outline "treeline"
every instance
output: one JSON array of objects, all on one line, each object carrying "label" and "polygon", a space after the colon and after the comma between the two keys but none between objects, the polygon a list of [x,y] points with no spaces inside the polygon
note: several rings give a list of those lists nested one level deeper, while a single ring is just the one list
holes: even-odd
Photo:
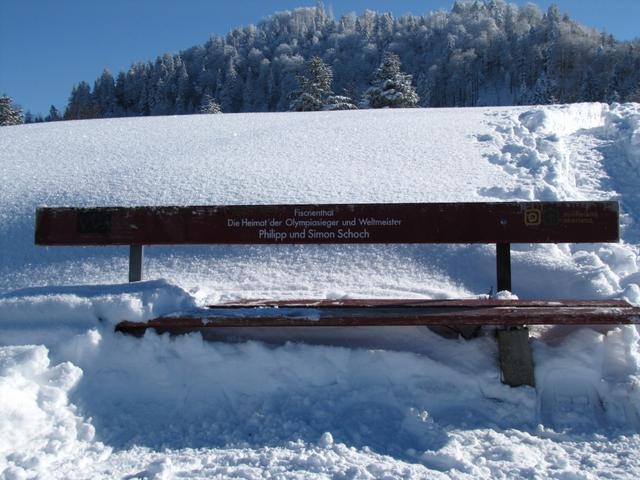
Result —
[{"label": "treeline", "polygon": [[412,77],[420,107],[566,103],[584,101],[640,101],[640,41],[622,42],[605,33],[579,24],[552,6],[544,13],[532,4],[521,7],[498,0],[455,2],[451,12],[440,11],[424,16],[406,15],[395,19],[391,14],[368,11],[359,16],[349,15],[336,19],[320,5],[278,13],[253,26],[235,29],[225,37],[213,37],[203,45],[194,47],[174,55],[166,54],[152,62],[135,64],[115,77],[105,70],[92,86],[83,81],[73,87],[63,118],[73,119],[198,113],[214,100],[224,112],[286,111],[290,109],[294,92],[299,91],[301,78],[311,58],[319,58],[331,69],[334,93],[351,100],[354,105],[371,105],[361,100],[370,87],[386,53],[398,54],[404,72]]}]

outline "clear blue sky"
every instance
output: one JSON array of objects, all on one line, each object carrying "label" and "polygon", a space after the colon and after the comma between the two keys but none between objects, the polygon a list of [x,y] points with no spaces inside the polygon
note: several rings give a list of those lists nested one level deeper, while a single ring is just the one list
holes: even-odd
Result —
[{"label": "clear blue sky", "polygon": [[[134,62],[151,60],[166,52],[175,52],[206,41],[211,34],[225,35],[232,28],[254,23],[276,11],[315,5],[315,0],[242,0],[234,1],[202,0],[0,0],[0,93],[7,93],[26,110],[46,114],[51,103],[62,109],[65,105],[72,86],[80,80],[86,80],[91,84],[105,67],[115,74]],[[640,38],[640,0],[555,0],[560,10],[586,25],[605,30],[620,39]],[[325,6],[331,7],[336,16],[351,12],[361,13],[366,9],[392,12],[395,16],[406,13],[423,14],[440,9],[450,10],[453,0],[324,0]],[[544,11],[553,0],[540,0],[536,2]],[[517,4],[526,4],[527,0],[515,0]]]}]

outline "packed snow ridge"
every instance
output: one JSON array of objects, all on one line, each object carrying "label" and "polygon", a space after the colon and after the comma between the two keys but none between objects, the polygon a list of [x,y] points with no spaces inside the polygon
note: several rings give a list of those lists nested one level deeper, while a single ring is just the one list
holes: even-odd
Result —
[{"label": "packed snow ridge", "polygon": [[34,213],[37,206],[159,205],[615,199],[620,202],[623,221],[620,244],[515,246],[513,256],[514,293],[500,292],[501,298],[624,298],[640,306],[638,260],[640,241],[640,104],[581,104],[540,107],[218,115],[63,122],[0,128],[0,181],[0,474],[0,478],[266,478],[532,478],[637,478],[640,474],[640,336],[634,326],[606,330],[541,328],[534,332],[537,389],[501,385],[491,330],[471,341],[443,339],[424,327],[370,332],[378,347],[322,345],[205,342],[198,333],[171,338],[150,332],[140,339],[113,333],[114,323],[188,311],[212,302],[250,298],[333,298],[366,297],[455,298],[484,295],[494,287],[494,252],[490,246],[321,246],[148,248],[145,281],[127,285],[125,248],[36,248],[33,244]]}]

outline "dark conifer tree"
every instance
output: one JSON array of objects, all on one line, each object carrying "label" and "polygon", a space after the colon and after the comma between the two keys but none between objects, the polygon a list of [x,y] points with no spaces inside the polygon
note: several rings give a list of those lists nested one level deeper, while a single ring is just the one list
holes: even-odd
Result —
[{"label": "dark conifer tree", "polygon": [[82,80],[78,85],[73,87],[67,108],[64,115],[64,120],[74,120],[96,118],[98,114],[98,109],[95,107],[89,84]]},{"label": "dark conifer tree", "polygon": [[60,113],[57,108],[53,105],[51,105],[49,110],[49,114],[45,117],[45,121],[49,122],[52,121],[58,121],[62,119]]}]

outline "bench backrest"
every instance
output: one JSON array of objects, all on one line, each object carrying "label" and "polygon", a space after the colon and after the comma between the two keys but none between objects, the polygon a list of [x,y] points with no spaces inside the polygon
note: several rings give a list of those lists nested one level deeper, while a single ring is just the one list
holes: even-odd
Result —
[{"label": "bench backrest", "polygon": [[496,243],[496,290],[511,290],[510,243],[570,243],[617,242],[619,238],[618,202],[501,202],[497,203],[416,203],[394,204],[332,204],[164,207],[41,208],[36,211],[35,243],[39,245],[130,245],[129,281],[142,280],[143,245],[217,244],[340,244],[389,243]]},{"label": "bench backrest", "polygon": [[339,204],[217,206],[162,207],[38,208],[36,215],[35,244],[42,245],[168,245],[191,244],[350,244],[373,243],[544,243],[615,242],[619,240],[618,202],[547,202]]}]

